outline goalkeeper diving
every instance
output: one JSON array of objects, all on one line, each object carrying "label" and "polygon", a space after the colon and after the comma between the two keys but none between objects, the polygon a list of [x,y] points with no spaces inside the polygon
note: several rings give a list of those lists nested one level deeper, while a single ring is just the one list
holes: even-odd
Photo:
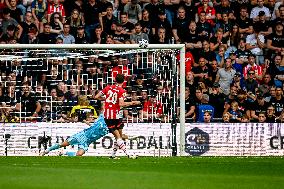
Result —
[{"label": "goalkeeper diving", "polygon": [[40,153],[41,156],[43,156],[54,150],[71,145],[78,145],[78,151],[75,153],[66,154],[70,156],[76,155],[77,156],[81,156],[87,152],[88,150],[89,145],[109,133],[109,131],[105,122],[103,115],[101,114],[94,123],[91,124],[87,122],[86,123],[90,125],[90,127],[85,129],[82,131],[73,135],[63,142],[64,143],[59,144],[55,144],[49,148]]}]

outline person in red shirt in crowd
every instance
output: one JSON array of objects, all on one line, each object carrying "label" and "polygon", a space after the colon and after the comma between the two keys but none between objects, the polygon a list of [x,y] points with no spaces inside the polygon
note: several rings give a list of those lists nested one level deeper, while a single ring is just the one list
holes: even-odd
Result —
[{"label": "person in red shirt in crowd", "polygon": [[63,20],[62,23],[65,23],[65,18],[66,16],[64,6],[61,4],[60,4],[59,0],[53,0],[53,4],[49,4],[48,7],[47,11],[48,19],[48,23],[50,23],[50,19],[52,14],[54,13],[58,13],[62,16]]},{"label": "person in red shirt in crowd", "polygon": [[216,12],[214,8],[214,7],[209,6],[209,0],[202,0],[202,5],[198,7],[198,15],[200,15],[200,13],[204,11],[206,13],[206,17],[207,23],[208,21],[211,25],[215,25],[215,24],[214,20],[216,16]]},{"label": "person in red shirt in crowd", "polygon": [[149,97],[149,99],[144,102],[143,107],[142,113],[140,119],[142,121],[148,121],[155,122],[161,120],[163,121],[164,118],[163,113],[163,107],[161,102],[157,101],[156,96],[157,95],[153,94]]},{"label": "person in red shirt in crowd", "polygon": [[[185,53],[185,72],[186,74],[190,72],[191,72],[192,66],[194,66],[195,63],[194,58],[191,52],[189,51]],[[180,61],[180,54],[178,54],[176,58],[177,58],[178,61]]]},{"label": "person in red shirt in crowd", "polygon": [[263,76],[263,74],[265,74],[264,70],[262,66],[256,64],[256,60],[255,62],[256,56],[254,54],[250,54],[248,57],[248,65],[243,68],[243,74],[245,79],[249,78],[248,77],[248,73],[250,70],[255,72],[255,76],[258,82],[260,82],[262,80]]},{"label": "person in red shirt in crowd", "polygon": [[130,78],[131,74],[129,69],[127,65],[127,61],[124,61],[123,57],[117,57],[119,58],[115,58],[112,63],[112,78],[115,79],[118,73],[119,74],[123,74],[126,78],[126,80],[124,82],[122,87],[125,88],[126,88],[128,79]]},{"label": "person in red shirt in crowd", "polygon": [[114,143],[114,147],[112,155],[110,158],[115,159],[118,148],[124,151],[125,154],[130,158],[136,158],[136,156],[134,155],[129,155],[126,149],[126,147],[122,138],[122,133],[123,125],[120,118],[123,113],[122,112],[121,107],[126,107],[134,105],[138,105],[142,102],[138,101],[136,101],[126,102],[124,100],[126,91],[122,88],[122,86],[124,82],[124,75],[120,74],[117,74],[115,79],[116,83],[113,85],[109,85],[106,87],[95,96],[95,99],[100,100],[105,100],[104,107],[104,115],[105,121],[109,130],[114,136],[116,141]]}]

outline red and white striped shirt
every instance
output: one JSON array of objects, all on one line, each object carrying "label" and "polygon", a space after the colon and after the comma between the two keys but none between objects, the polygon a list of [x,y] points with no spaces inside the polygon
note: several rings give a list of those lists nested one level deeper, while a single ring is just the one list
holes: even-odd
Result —
[{"label": "red and white striped shirt", "polygon": [[256,75],[261,76],[263,73],[263,68],[260,66],[256,64],[255,63],[252,67],[249,63],[248,65],[244,67],[243,72],[244,77],[247,78],[248,72],[250,70],[254,71]]},{"label": "red and white striped shirt", "polygon": [[123,98],[124,100],[125,95],[125,91],[121,86],[117,85],[112,85],[104,88],[101,92],[104,96],[105,94],[106,101],[105,99],[104,116],[107,119],[119,119],[120,117],[119,113],[120,113],[119,99]]},{"label": "red and white striped shirt", "polygon": [[48,15],[52,15],[54,13],[61,13],[59,14],[63,17],[65,17],[65,10],[63,5],[61,4],[56,4],[58,5],[53,4],[49,4],[48,7],[47,13]]}]

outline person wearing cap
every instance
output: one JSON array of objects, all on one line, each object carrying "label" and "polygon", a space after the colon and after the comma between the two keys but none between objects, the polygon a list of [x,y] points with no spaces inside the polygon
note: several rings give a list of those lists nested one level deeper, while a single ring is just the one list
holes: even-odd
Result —
[{"label": "person wearing cap", "polygon": [[166,17],[165,11],[164,10],[160,10],[158,13],[158,16],[156,21],[155,23],[157,24],[152,24],[152,33],[153,35],[157,34],[158,28],[161,27],[165,28],[166,33],[166,37],[169,38],[171,36],[172,28],[170,24],[170,23]]},{"label": "person wearing cap", "polygon": [[271,21],[266,20],[265,13],[264,11],[260,11],[258,15],[259,19],[256,23],[257,25],[261,25],[259,34],[261,34],[265,36],[270,35],[268,34],[272,33],[272,28],[270,28],[271,23],[269,22]]},{"label": "person wearing cap", "polygon": [[266,14],[265,15],[266,20],[269,20],[271,16],[270,11],[267,7],[264,6],[264,0],[257,0],[257,6],[252,9],[250,14],[250,18],[253,19],[254,23],[255,22],[259,20],[259,16],[258,16],[260,11],[262,11]]},{"label": "person wearing cap", "polygon": [[243,78],[241,73],[240,72],[236,72],[235,74],[232,82],[231,85],[234,85],[237,89],[238,90],[243,90],[245,87]]}]

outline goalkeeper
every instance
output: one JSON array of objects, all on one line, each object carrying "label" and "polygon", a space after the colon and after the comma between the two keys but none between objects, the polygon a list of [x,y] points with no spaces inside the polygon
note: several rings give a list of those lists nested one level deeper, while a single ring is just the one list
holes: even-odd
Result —
[{"label": "goalkeeper", "polygon": [[105,123],[103,115],[100,115],[96,121],[92,124],[89,124],[88,122],[84,122],[92,126],[88,127],[90,128],[85,129],[82,131],[73,135],[67,139],[67,140],[60,144],[55,144],[46,150],[42,151],[40,155],[43,156],[47,154],[51,151],[64,147],[71,145],[78,145],[78,150],[76,154],[74,152],[69,153],[69,155],[67,151],[67,155],[70,156],[76,155],[77,156],[82,156],[88,150],[88,146],[93,142],[104,136],[109,133],[106,123]]}]

